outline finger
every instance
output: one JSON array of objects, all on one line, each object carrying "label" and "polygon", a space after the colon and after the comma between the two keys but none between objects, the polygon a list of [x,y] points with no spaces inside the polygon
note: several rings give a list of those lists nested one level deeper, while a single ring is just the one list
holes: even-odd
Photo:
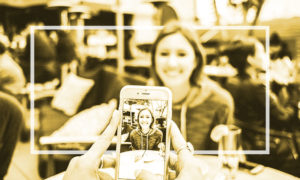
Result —
[{"label": "finger", "polygon": [[171,172],[170,170],[168,174],[169,178],[167,179],[172,180],[176,179],[177,176],[176,171],[171,170]]},{"label": "finger", "polygon": [[109,124],[111,120],[113,113],[117,106],[117,101],[114,99],[111,100],[107,103],[109,104],[102,104],[99,106],[103,106],[101,113],[102,114],[99,114],[100,119],[101,117],[101,124],[98,125],[101,125],[103,127],[100,132],[101,134],[104,131]]},{"label": "finger", "polygon": [[74,171],[72,170],[77,168],[76,166],[78,165],[79,157],[80,156],[75,156],[77,157],[73,157],[70,162],[65,173],[63,177],[63,179],[68,179],[69,176],[71,176],[70,172]]},{"label": "finger", "polygon": [[115,99],[111,99],[108,103],[108,108],[110,111],[112,115],[113,111],[117,108],[117,100]]},{"label": "finger", "polygon": [[[180,151],[178,155],[176,160],[175,156],[173,156],[173,159],[170,159],[170,162],[169,162],[177,172],[180,172],[182,168],[183,167],[184,167],[186,163],[187,165],[192,158],[193,157],[190,151],[186,149],[180,150],[183,147],[187,146],[185,145],[187,144],[180,131],[176,124],[172,121],[171,122],[171,137],[172,145],[174,149],[177,152],[179,149]],[[172,160],[172,163],[171,161]]]},{"label": "finger", "polygon": [[98,168],[102,156],[109,146],[117,128],[119,122],[120,116],[119,118],[119,113],[116,109],[113,114],[112,118],[109,124],[97,141],[93,144],[86,154],[83,155],[83,158],[89,162],[89,164],[91,164],[97,168]]},{"label": "finger", "polygon": [[101,135],[101,137],[105,139],[106,138],[108,138],[111,142],[111,140],[113,137],[117,129],[119,122],[120,118],[120,114],[118,110],[115,110],[112,115],[112,121],[111,119],[110,123]]},{"label": "finger", "polygon": [[113,180],[113,178],[107,173],[100,171],[96,172],[98,173],[99,180]]},{"label": "finger", "polygon": [[153,174],[150,172],[146,170],[137,170],[139,171],[135,173],[136,175],[136,180],[161,180],[162,178],[162,176],[160,175]]},{"label": "finger", "polygon": [[179,129],[173,120],[172,122],[171,120],[171,132],[170,132],[172,144],[173,147],[176,152],[183,146],[186,145],[186,142],[181,133]]},{"label": "finger", "polygon": [[70,168],[71,169],[77,168],[75,167],[77,166],[79,159],[78,155],[77,157],[73,157],[70,161],[70,162],[67,168],[67,172]]},{"label": "finger", "polygon": [[79,156],[77,156],[73,157],[70,161],[69,166],[68,164],[68,168],[73,168],[78,162],[77,161],[79,160]]},{"label": "finger", "polygon": [[177,155],[174,153],[170,152],[169,157],[169,167],[173,170],[175,170],[176,163],[178,159]]}]

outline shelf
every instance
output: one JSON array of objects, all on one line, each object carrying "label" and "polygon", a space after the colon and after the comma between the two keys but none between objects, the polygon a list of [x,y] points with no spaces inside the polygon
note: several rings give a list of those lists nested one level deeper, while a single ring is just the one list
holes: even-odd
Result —
[{"label": "shelf", "polygon": [[125,61],[125,68],[126,66],[131,67],[142,67],[149,68],[151,65],[151,60],[147,58],[143,59],[137,59],[129,60]]}]

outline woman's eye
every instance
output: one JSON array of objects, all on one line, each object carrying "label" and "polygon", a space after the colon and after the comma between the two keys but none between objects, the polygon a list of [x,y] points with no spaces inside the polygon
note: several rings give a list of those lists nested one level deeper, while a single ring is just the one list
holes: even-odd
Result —
[{"label": "woman's eye", "polygon": [[176,54],[180,57],[185,57],[186,55],[186,53],[184,52],[179,52]]},{"label": "woman's eye", "polygon": [[160,56],[168,56],[170,54],[167,52],[160,52]]}]

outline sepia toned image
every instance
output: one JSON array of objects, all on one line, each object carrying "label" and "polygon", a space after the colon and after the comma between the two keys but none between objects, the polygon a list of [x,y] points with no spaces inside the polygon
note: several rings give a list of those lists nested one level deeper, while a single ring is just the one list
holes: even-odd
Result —
[{"label": "sepia toned image", "polygon": [[[0,0],[0,180],[13,180],[108,179],[281,179],[300,179],[300,10],[300,1],[294,0],[126,0]],[[156,88],[163,88],[159,97],[150,93],[149,97],[128,93],[120,90],[128,85],[147,93]]]},{"label": "sepia toned image", "polygon": [[163,176],[164,172],[167,132],[167,101],[159,100],[131,99],[126,99],[123,105],[122,128],[121,135],[122,137],[120,150],[121,154],[120,153],[119,179],[136,179],[134,172],[138,169],[144,169],[156,174]]}]

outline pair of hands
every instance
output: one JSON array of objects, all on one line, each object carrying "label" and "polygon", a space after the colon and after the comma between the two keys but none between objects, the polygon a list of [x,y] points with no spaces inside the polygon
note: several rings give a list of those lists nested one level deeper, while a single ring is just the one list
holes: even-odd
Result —
[{"label": "pair of hands", "polygon": [[[110,121],[109,122],[106,128],[99,138],[84,155],[75,157],[71,160],[63,178],[65,180],[74,180],[78,179],[99,180],[99,179],[104,180],[113,179],[110,175],[98,171],[101,161],[102,156],[103,158],[103,168],[114,167],[116,163],[116,159],[111,156],[103,155],[109,146],[113,137],[115,133],[119,122],[120,117],[118,111],[114,111],[111,117],[106,121]],[[176,152],[181,149],[178,156],[170,152],[169,167],[174,170],[176,170],[169,173],[169,179],[201,179],[202,175],[202,171],[201,166],[193,156],[191,152],[185,148],[181,148],[187,145],[184,139],[175,123],[172,121],[170,129],[171,139],[173,148]],[[153,174],[145,170],[141,170],[136,173],[136,179],[141,180],[150,180],[161,179],[161,176]]]}]

